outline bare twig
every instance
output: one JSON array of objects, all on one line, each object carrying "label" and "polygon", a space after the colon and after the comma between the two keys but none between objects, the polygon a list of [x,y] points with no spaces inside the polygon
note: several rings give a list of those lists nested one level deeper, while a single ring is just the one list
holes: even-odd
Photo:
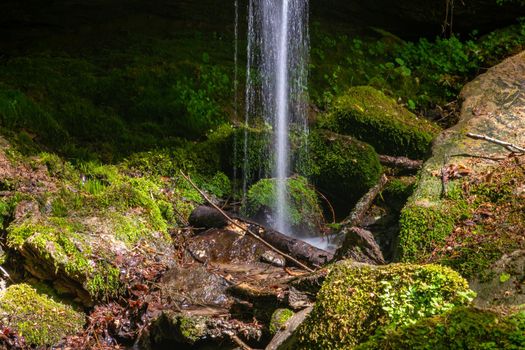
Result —
[{"label": "bare twig", "polygon": [[379,158],[381,164],[391,167],[400,168],[408,170],[417,170],[421,168],[423,161],[419,160],[414,160],[404,157],[396,157],[384,155],[380,155]]},{"label": "bare twig", "polygon": [[350,214],[341,224],[343,228],[346,227],[360,226],[361,223],[365,214],[372,204],[372,203],[376,197],[382,190],[388,181],[387,176],[383,174],[380,179],[377,185],[373,187],[359,200]]},{"label": "bare twig", "polygon": [[332,223],[334,223],[336,222],[336,218],[335,211],[330,201],[319,191],[312,186],[312,187],[314,190],[327,204],[328,205],[331,212],[332,218]]},{"label": "bare twig", "polygon": [[245,350],[254,350],[240,339],[239,337],[234,334],[229,334],[230,339],[240,347],[240,349]]},{"label": "bare twig", "polygon": [[272,250],[283,256],[290,261],[291,261],[302,268],[310,272],[314,272],[314,270],[310,268],[296,259],[274,247],[252,231],[251,230],[240,225],[223,211],[223,210],[211,201],[201,189],[197,187],[193,181],[181,170],[180,172],[183,177],[189,182],[191,186],[195,188],[207,202],[220,212],[228,221],[237,227],[249,234],[256,239]]},{"label": "bare twig", "polygon": [[516,145],[505,141],[500,140],[484,135],[475,134],[471,133],[467,133],[466,136],[475,139],[487,141],[504,147],[508,149],[509,151],[514,152],[521,153],[525,153],[525,148]]}]

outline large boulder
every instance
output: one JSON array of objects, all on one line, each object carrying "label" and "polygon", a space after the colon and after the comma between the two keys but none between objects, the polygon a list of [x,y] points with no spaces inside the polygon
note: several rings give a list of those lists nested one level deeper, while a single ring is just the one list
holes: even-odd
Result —
[{"label": "large boulder", "polygon": [[315,184],[336,203],[347,208],[353,206],[363,194],[376,184],[379,179],[381,171],[378,155],[371,146],[352,137],[338,134],[324,130],[317,130],[310,133],[308,141],[308,148],[310,165],[306,170],[310,175]]},{"label": "large boulder", "polygon": [[[139,283],[156,278],[157,274],[173,265],[173,246],[167,230],[169,222],[175,224],[177,219],[172,206],[177,206],[181,215],[188,215],[193,205],[182,198],[185,194],[171,190],[157,176],[149,179],[129,176],[120,167],[86,163],[76,168],[54,155],[44,153],[31,159],[24,158],[5,143],[0,149],[0,163],[5,165],[0,172],[0,184],[8,184],[9,189],[1,199],[7,248],[15,252],[25,270],[38,279],[50,282],[60,294],[73,296],[78,302],[88,306],[99,300],[107,300],[122,295],[130,284]],[[180,187],[178,191],[186,192]]]},{"label": "large boulder", "polygon": [[470,290],[466,281],[459,274],[448,268],[435,265],[408,265],[398,264],[380,267],[358,264],[351,261],[342,261],[334,266],[317,297],[317,301],[313,310],[295,334],[296,342],[294,349],[346,349],[351,348],[364,341],[380,327],[387,325],[398,325],[409,324],[421,318],[439,314],[456,306],[467,305],[475,295]]},{"label": "large boulder", "polygon": [[350,135],[370,144],[381,154],[397,156],[406,156],[416,159],[421,159],[428,155],[433,138],[437,135],[439,128],[434,124],[424,119],[418,117],[400,105],[393,99],[385,95],[380,91],[368,86],[351,87],[346,93],[336,99],[330,112],[322,116],[319,121],[320,126],[342,134]]},{"label": "large boulder", "polygon": [[523,214],[525,207],[523,166],[525,159],[522,155],[509,157],[509,150],[493,143],[466,137],[468,132],[487,136],[519,145],[525,145],[525,96],[524,92],[525,76],[525,53],[521,53],[490,69],[463,88],[461,96],[464,100],[458,124],[442,133],[437,139],[433,148],[433,156],[425,163],[415,190],[401,214],[398,259],[407,262],[431,261],[451,266],[470,280],[475,291],[480,292],[482,304],[513,304],[523,302],[523,291],[511,287],[512,281],[522,279],[523,272],[510,267],[505,261],[515,260],[518,265],[522,264],[520,255],[525,246],[522,236],[525,225]]}]

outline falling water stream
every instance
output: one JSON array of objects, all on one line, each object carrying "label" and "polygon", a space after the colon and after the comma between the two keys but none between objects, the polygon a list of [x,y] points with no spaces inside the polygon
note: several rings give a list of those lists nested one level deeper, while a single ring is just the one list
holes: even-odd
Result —
[{"label": "falling water stream", "polygon": [[[273,136],[272,148],[269,156],[274,166],[270,175],[276,179],[275,207],[276,211],[273,221],[274,228],[284,233],[291,234],[288,212],[288,197],[286,189],[286,180],[292,170],[290,164],[290,134],[295,131],[304,133],[307,128],[306,115],[307,87],[307,69],[309,48],[308,27],[308,0],[250,0],[248,6],[248,27],[245,126],[249,126],[262,119],[264,124],[271,127]],[[244,141],[245,168],[243,172],[247,173],[247,132]],[[243,180],[243,190],[246,191],[246,180]]]}]

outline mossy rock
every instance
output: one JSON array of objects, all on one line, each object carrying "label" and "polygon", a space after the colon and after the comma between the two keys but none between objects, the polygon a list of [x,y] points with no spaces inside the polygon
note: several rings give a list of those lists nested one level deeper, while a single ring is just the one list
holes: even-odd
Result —
[{"label": "mossy rock", "polygon": [[[302,177],[298,176],[286,179],[286,187],[289,206],[286,210],[291,229],[298,234],[315,234],[320,232],[320,228],[324,220],[316,192],[312,186],[308,184],[307,180]],[[277,210],[276,193],[277,179],[273,178],[271,179],[262,179],[252,186],[248,191],[246,204],[243,208],[244,212],[258,220],[271,226],[275,224],[272,218],[273,214]]]},{"label": "mossy rock", "polygon": [[311,131],[308,140],[308,165],[305,169],[317,187],[327,194],[337,203],[349,208],[366,192],[378,182],[381,172],[381,167],[378,156],[372,147],[351,137],[338,134],[324,130]]},{"label": "mossy rock", "polygon": [[364,341],[380,327],[387,325],[399,325],[410,324],[421,318],[442,313],[456,306],[467,305],[474,296],[467,283],[459,274],[449,268],[436,265],[417,265],[397,264],[379,267],[357,264],[351,261],[342,261],[334,266],[317,297],[317,301],[312,312],[297,332],[299,342],[296,349],[349,349]]},{"label": "mossy rock", "polygon": [[351,135],[370,144],[381,154],[386,154],[396,156],[405,156],[416,159],[421,159],[429,155],[432,141],[439,131],[439,127],[432,123],[415,115],[398,104],[391,98],[386,96],[380,91],[368,86],[352,87],[343,95],[336,99],[330,112],[320,118],[319,123],[320,127],[329,129],[342,134]]},{"label": "mossy rock", "polygon": [[294,312],[292,310],[288,309],[277,309],[272,315],[269,328],[271,334],[274,335],[280,331],[291,317],[294,316]]},{"label": "mossy rock", "polygon": [[33,287],[27,284],[17,284],[9,287],[0,293],[0,315],[4,325],[10,327],[24,337],[27,343],[37,346],[48,346],[53,345],[66,336],[73,335],[82,330],[85,320],[85,315],[77,311],[71,306],[56,301],[47,295],[40,293]]},{"label": "mossy rock", "polygon": [[448,349],[452,350],[485,349],[525,349],[525,311],[520,311],[509,316],[495,311],[464,307],[459,307],[451,310],[442,315],[422,319],[413,324],[396,328],[386,328],[380,331],[368,341],[355,348],[361,350],[397,350],[414,349],[423,350]]},{"label": "mossy rock", "polygon": [[[169,257],[173,249],[170,236],[167,231],[168,227],[186,219],[195,204],[188,199],[192,193],[197,199],[198,195],[188,189],[192,186],[182,181],[180,186],[172,188],[157,175],[138,177],[129,174],[130,169],[123,166],[103,165],[94,162],[80,163],[74,166],[55,155],[45,153],[29,159],[22,157],[14,157],[4,172],[15,179],[14,194],[3,207],[10,222],[5,223],[7,247],[22,256],[25,269],[34,276],[42,280],[50,281],[61,294],[74,295],[83,305],[90,306],[96,301],[115,298],[125,291],[125,276],[120,275],[122,270],[137,269],[150,258],[170,267],[173,263]],[[38,174],[41,190],[25,185],[26,178],[30,179]],[[131,254],[132,249],[148,246],[148,253],[141,251]],[[174,205],[179,212],[175,216]]]}]

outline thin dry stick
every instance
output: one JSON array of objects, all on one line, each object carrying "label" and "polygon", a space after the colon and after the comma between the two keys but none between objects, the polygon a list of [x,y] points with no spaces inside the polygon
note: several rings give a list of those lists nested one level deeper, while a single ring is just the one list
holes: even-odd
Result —
[{"label": "thin dry stick", "polygon": [[483,140],[505,147],[511,151],[515,150],[519,152],[520,153],[525,153],[525,148],[523,148],[514,144],[500,140],[483,135],[475,134],[471,133],[467,133],[466,136],[467,136],[474,139]]},{"label": "thin dry stick", "polygon": [[255,350],[253,349],[245,343],[238,337],[234,334],[230,334],[230,339],[234,342],[243,350]]},{"label": "thin dry stick", "polygon": [[319,191],[312,186],[312,188],[327,204],[328,205],[331,212],[332,218],[332,223],[334,223],[336,222],[336,218],[335,211],[331,203],[327,198],[326,196],[325,196]]},{"label": "thin dry stick", "polygon": [[191,186],[195,188],[207,202],[220,212],[228,221],[237,227],[249,234],[269,248],[274,251],[296,264],[302,268],[310,272],[314,272],[314,270],[308,267],[296,259],[274,247],[249,229],[244,227],[240,225],[230,217],[219,207],[211,201],[201,189],[197,187],[195,183],[185,174],[180,170],[181,175],[189,182]]}]

